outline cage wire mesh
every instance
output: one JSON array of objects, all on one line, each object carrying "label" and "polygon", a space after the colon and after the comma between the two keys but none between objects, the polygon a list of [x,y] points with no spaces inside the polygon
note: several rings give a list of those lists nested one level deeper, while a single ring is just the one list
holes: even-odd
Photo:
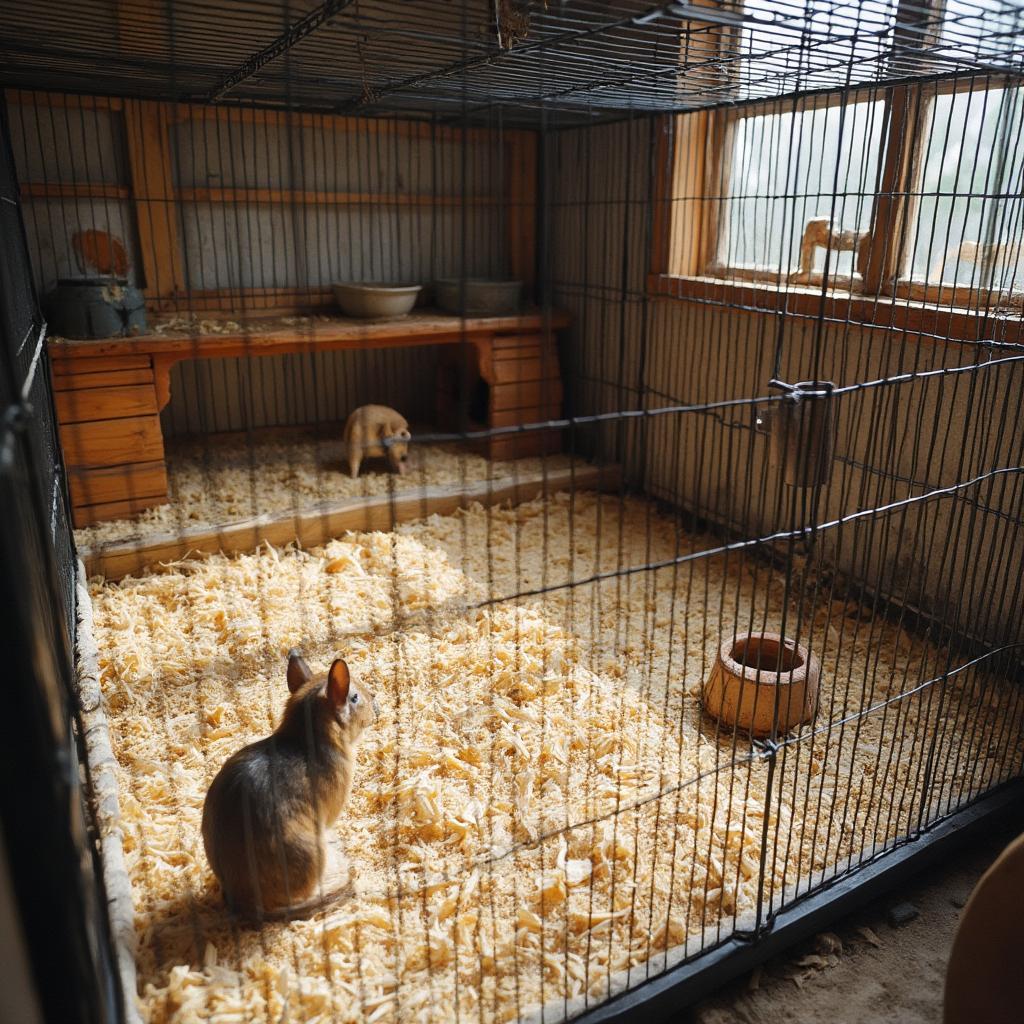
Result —
[{"label": "cage wire mesh", "polygon": [[111,1019],[122,1002],[116,986],[109,984],[110,936],[105,892],[87,821],[86,799],[79,778],[90,779],[72,693],[75,602],[73,550],[45,349],[45,333],[34,289],[5,112],[0,106],[0,293],[0,397],[3,413],[0,430],[0,500],[5,522],[0,551],[0,604],[3,608],[3,644],[13,685],[0,741],[10,762],[20,770],[5,772],[0,788],[0,827],[3,833],[3,879],[7,919],[12,923],[5,943],[15,971],[29,960],[26,954],[45,948],[50,960],[35,965],[33,978],[42,990],[32,994],[28,977],[9,978],[8,1007],[16,1014],[91,1021]]},{"label": "cage wire mesh", "polygon": [[[86,275],[144,291],[149,326],[125,340],[48,340],[78,548],[88,571],[99,675],[117,763],[120,832],[136,919],[139,1006],[147,1021],[571,1019],[679,964],[698,969],[732,938],[759,943],[783,913],[907,847],[925,848],[937,827],[1019,778],[1021,767],[1021,496],[1022,8],[1016,3],[525,4],[521,3],[150,4],[5,4],[5,92],[37,291]],[[350,873],[342,893],[299,921],[253,923],[226,910],[199,832],[207,789],[228,756],[276,728],[288,697],[285,654],[296,646],[318,672],[340,655],[382,710],[361,740],[351,797],[328,830]],[[422,282],[521,279],[527,306],[498,318],[415,309],[407,319],[361,324],[336,315],[332,284]],[[412,424],[407,463],[346,472],[345,417],[366,402],[393,406]],[[269,797],[271,829],[281,845],[298,825]]]}]

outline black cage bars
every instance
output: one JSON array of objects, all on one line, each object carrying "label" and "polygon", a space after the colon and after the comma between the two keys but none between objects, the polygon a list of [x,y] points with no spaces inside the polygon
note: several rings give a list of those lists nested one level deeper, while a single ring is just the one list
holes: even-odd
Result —
[{"label": "black cage bars", "polygon": [[543,109],[563,123],[583,123],[632,111],[674,111],[956,73],[1021,74],[1020,5],[1010,0],[957,0],[941,5],[875,0],[868,2],[698,4],[501,2],[445,6],[402,3],[307,3],[287,5],[251,0],[222,9],[213,21],[205,4],[75,3],[58,9],[34,2],[6,5],[2,55],[10,84],[198,101],[283,103],[344,113],[438,112],[456,119],[501,107],[510,123],[536,124]]}]

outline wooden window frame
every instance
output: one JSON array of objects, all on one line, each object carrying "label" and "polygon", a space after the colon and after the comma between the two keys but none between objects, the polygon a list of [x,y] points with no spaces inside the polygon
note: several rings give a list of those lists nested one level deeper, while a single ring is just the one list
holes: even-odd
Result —
[{"label": "wooden window frame", "polygon": [[[707,153],[709,161],[705,181],[718,183],[720,200],[713,205],[706,223],[708,234],[703,247],[702,275],[717,279],[773,283],[780,286],[789,284],[819,286],[825,281],[823,272],[815,271],[806,257],[809,238],[815,235],[810,226],[823,218],[809,218],[801,232],[801,256],[799,269],[722,263],[718,256],[725,218],[720,214],[728,200],[726,192],[731,175],[735,128],[739,121],[754,117],[785,113],[774,99],[746,106],[741,109],[731,108],[708,113],[709,123]],[[799,114],[836,107],[851,101],[844,93],[838,92],[809,97],[800,105]],[[862,275],[859,265],[863,259],[855,259],[855,270],[849,277],[832,275],[836,283],[833,288],[854,293],[861,292]],[[833,251],[858,251],[862,243],[848,237],[852,233],[832,230],[831,234],[839,243]],[[879,97],[868,94],[851,102],[867,104],[880,101]],[[849,287],[843,287],[842,281],[848,281]]]},{"label": "wooden window frame", "polygon": [[[909,241],[910,232],[917,228],[917,200],[921,189],[930,123],[934,115],[934,103],[940,97],[961,94],[978,94],[1016,88],[1024,90],[1024,84],[1001,76],[987,76],[982,87],[977,89],[978,77],[974,76],[903,88],[909,99],[903,103],[906,109],[916,101],[916,110],[908,112],[913,149],[901,188],[905,208],[901,216],[908,229],[902,240]],[[900,254],[898,242],[894,239],[890,247],[895,256],[903,255],[903,263],[890,268],[891,278],[883,278],[879,286],[896,297],[907,300],[931,302],[965,308],[1020,310],[1024,302],[1024,282],[1019,282],[1009,295],[1001,294],[983,284],[967,286],[948,281],[935,282],[912,277],[908,271],[909,250]],[[979,241],[965,239],[958,247],[961,251],[968,245],[981,246]],[[943,259],[949,254],[947,249],[937,257]],[[894,135],[890,133],[890,146]]]}]

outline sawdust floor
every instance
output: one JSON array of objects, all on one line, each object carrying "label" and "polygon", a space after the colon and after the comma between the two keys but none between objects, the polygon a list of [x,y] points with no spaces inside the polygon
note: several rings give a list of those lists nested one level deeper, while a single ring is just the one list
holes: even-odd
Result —
[{"label": "sawdust floor", "polygon": [[243,441],[167,441],[168,502],[126,519],[106,521],[74,531],[77,544],[83,548],[141,542],[154,534],[173,533],[188,529],[222,527],[266,513],[301,511],[312,506],[355,498],[376,497],[414,492],[430,486],[455,486],[492,480],[495,484],[568,467],[572,461],[562,456],[490,461],[455,445],[411,445],[408,470],[403,476],[388,473],[383,459],[366,459],[359,478],[350,478],[340,428],[335,439],[315,438],[301,434],[277,441],[262,431]]},{"label": "sawdust floor", "polygon": [[[136,901],[141,1003],[148,1021],[398,1021],[511,1020],[546,1004],[552,1021],[643,977],[750,924],[757,907],[759,860],[765,837],[765,910],[821,871],[905,832],[922,807],[934,814],[1019,771],[1024,740],[1019,692],[975,667],[922,687],[946,667],[945,654],[885,621],[868,622],[862,607],[824,600],[784,609],[782,577],[734,554],[572,586],[519,602],[501,598],[714,546],[708,537],[683,535],[647,502],[576,493],[505,509],[479,509],[401,527],[393,534],[348,535],[320,549],[209,557],[168,567],[159,574],[92,587],[103,687],[119,769],[126,858]],[[241,745],[269,732],[285,701],[284,654],[297,644],[319,670],[339,651],[378,693],[385,714],[363,742],[352,800],[335,827],[357,876],[352,898],[309,921],[249,930],[232,929],[203,856],[199,828],[205,789],[224,760]],[[779,753],[766,817],[767,759],[741,738],[721,735],[702,717],[697,697],[723,631],[781,627],[783,615],[823,661],[822,704],[814,729]],[[923,793],[924,763],[932,764],[932,785]]]}]

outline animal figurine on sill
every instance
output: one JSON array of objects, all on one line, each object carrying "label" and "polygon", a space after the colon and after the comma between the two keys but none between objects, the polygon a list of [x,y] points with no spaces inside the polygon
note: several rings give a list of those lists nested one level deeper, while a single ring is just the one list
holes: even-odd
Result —
[{"label": "animal figurine on sill", "polygon": [[297,649],[289,652],[287,679],[290,695],[279,726],[271,736],[242,748],[225,762],[208,790],[203,811],[202,832],[207,858],[229,907],[242,917],[257,920],[278,920],[305,916],[343,896],[350,879],[341,877],[336,851],[329,847],[326,831],[347,803],[352,787],[358,741],[364,729],[375,721],[378,713],[374,694],[364,685],[353,682],[346,661],[336,659],[325,676],[315,677]]},{"label": "animal figurine on sill", "polygon": [[386,457],[391,470],[399,474],[406,473],[408,462],[408,442],[411,437],[407,420],[394,409],[380,405],[366,405],[353,410],[346,423],[343,438],[346,446],[350,475],[354,478],[358,477],[362,458],[367,457]]}]

